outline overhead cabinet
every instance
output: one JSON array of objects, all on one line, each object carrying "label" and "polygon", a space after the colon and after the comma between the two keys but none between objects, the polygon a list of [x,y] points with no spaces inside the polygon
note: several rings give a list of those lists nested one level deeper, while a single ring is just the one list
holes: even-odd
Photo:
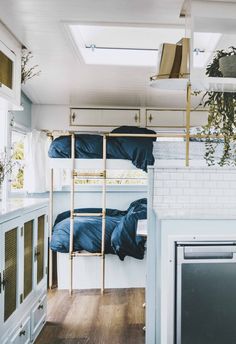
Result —
[{"label": "overhead cabinet", "polygon": [[[186,128],[186,110],[178,110],[172,109],[168,110],[164,109],[146,109],[146,126],[150,128]],[[198,127],[207,124],[208,115],[207,111],[199,110],[192,110],[190,118],[190,127]]]},{"label": "overhead cabinet", "polygon": [[179,110],[169,110],[159,109],[161,110],[155,109],[147,109],[146,112],[146,126],[149,127],[154,127],[158,128],[163,127],[163,128],[180,127],[180,128],[184,126],[184,115],[183,111]]},{"label": "overhead cabinet", "polygon": [[5,99],[8,103],[10,109],[18,109],[20,105],[21,79],[21,45],[1,23],[0,24],[0,79],[0,98]]},{"label": "overhead cabinet", "polygon": [[70,108],[70,126],[95,127],[116,127],[124,125],[140,126],[140,109],[125,109],[103,108]]}]

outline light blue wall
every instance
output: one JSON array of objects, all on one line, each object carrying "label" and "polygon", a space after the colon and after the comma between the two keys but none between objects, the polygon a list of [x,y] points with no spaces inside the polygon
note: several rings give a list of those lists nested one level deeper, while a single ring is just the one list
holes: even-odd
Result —
[{"label": "light blue wall", "polygon": [[22,92],[21,95],[21,104],[23,107],[24,108],[23,111],[13,111],[12,113],[14,118],[14,122],[19,125],[21,125],[28,128],[31,128],[31,111],[32,103],[30,99]]}]

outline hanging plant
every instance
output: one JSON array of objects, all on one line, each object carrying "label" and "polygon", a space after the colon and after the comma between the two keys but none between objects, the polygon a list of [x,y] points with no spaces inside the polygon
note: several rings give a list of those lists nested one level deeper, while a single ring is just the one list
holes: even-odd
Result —
[{"label": "hanging plant", "polygon": [[[210,165],[215,165],[215,159],[214,157],[216,148],[219,141],[224,141],[224,145],[223,154],[218,163],[220,166],[233,164],[236,165],[236,151],[235,147],[236,131],[236,93],[230,92],[207,91],[204,96],[208,98],[204,103],[204,107],[208,107],[209,114],[208,117],[208,124],[203,127],[203,132],[206,136],[206,149],[205,158],[209,166]],[[226,50],[218,50],[211,63],[206,67],[206,75],[210,77],[223,77],[222,71],[220,67],[221,63],[221,58],[228,56],[236,56],[236,47],[231,47]],[[213,134],[216,139],[211,139]]]},{"label": "hanging plant", "polygon": [[33,56],[32,52],[25,48],[22,49],[21,64],[21,84],[25,84],[27,80],[31,79],[36,76],[39,76],[41,72],[41,70],[38,70],[39,66],[40,65],[34,65],[30,67],[29,66],[29,65]]}]

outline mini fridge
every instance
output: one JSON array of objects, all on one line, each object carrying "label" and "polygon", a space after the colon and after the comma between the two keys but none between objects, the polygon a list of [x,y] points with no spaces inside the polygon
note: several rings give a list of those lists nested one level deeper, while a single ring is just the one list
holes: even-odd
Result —
[{"label": "mini fridge", "polygon": [[175,344],[236,344],[236,243],[232,242],[200,242],[196,243],[186,242],[176,242],[176,293]]}]

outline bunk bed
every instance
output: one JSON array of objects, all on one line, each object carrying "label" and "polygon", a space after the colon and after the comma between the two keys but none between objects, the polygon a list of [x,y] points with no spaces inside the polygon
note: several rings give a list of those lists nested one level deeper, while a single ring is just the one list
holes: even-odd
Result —
[{"label": "bunk bed", "polygon": [[[110,133],[96,134],[80,134],[76,132],[65,132],[61,133],[55,132],[57,138],[52,141],[49,151],[51,175],[50,200],[50,240],[52,239],[53,217],[53,172],[54,168],[69,168],[71,171],[71,194],[69,220],[67,217],[67,233],[69,227],[69,248],[65,251],[69,251],[70,293],[72,292],[72,274],[73,258],[81,256],[97,256],[101,257],[101,291],[103,294],[105,281],[106,225],[106,215],[110,214],[106,207],[106,182],[108,169],[135,169],[140,168],[146,171],[148,165],[153,165],[155,161],[154,156],[157,160],[176,159],[184,161],[186,166],[189,166],[189,160],[202,160],[204,142],[192,142],[190,147],[190,140],[200,139],[201,135],[190,132],[190,114],[187,110],[186,132],[182,133],[167,134],[154,132],[145,128],[129,127],[121,127],[114,130]],[[98,178],[102,178],[102,208],[93,210],[83,210],[78,214],[74,205],[75,177]],[[100,251],[95,250],[91,252],[79,250],[84,247],[77,247],[74,251],[74,234],[75,220],[81,217],[89,218],[93,217],[99,219],[101,227],[100,234]],[[155,142],[157,137],[183,138],[183,142]],[[50,269],[49,280],[49,285],[52,286],[52,269]],[[52,254],[50,250],[49,261],[52,268]],[[175,156],[172,156],[173,147],[175,151]],[[93,172],[86,172],[92,168]],[[48,135],[52,136],[52,132]]]},{"label": "bunk bed", "polygon": [[[105,277],[106,229],[106,217],[109,216],[109,210],[106,209],[106,189],[107,169],[135,169],[140,168],[147,172],[147,166],[154,164],[153,149],[153,144],[157,136],[155,132],[146,128],[128,127],[123,126],[114,130],[110,133],[94,135],[82,134],[71,132],[61,133],[61,135],[52,141],[49,151],[51,176],[50,199],[50,238],[51,246],[56,252],[59,247],[53,246],[56,233],[53,237],[53,174],[54,168],[69,168],[71,171],[71,186],[70,209],[69,214],[70,218],[64,219],[66,221],[67,235],[69,227],[69,242],[66,251],[69,251],[70,294],[72,291],[72,282],[73,258],[81,256],[97,256],[101,257],[101,292],[104,292]],[[102,178],[102,207],[99,209],[84,211],[76,211],[74,195],[75,191],[75,177],[98,178]],[[75,224],[81,227],[81,223],[93,217],[97,219],[93,222],[99,221],[100,225],[100,241],[95,250],[80,251],[80,247],[76,247],[75,242]],[[49,286],[52,287],[52,252],[50,249],[49,260]],[[112,253],[117,253],[122,260],[125,255],[119,251],[118,246],[114,244]],[[140,248],[143,245],[144,239],[139,237]],[[123,222],[126,217],[125,215],[120,222],[125,227]],[[135,255],[141,259],[143,253]],[[57,234],[57,222],[54,229]],[[93,172],[86,172],[92,168]],[[119,235],[115,238],[119,242]],[[48,134],[53,138],[53,133]],[[134,218],[136,222],[136,214]],[[136,232],[136,224],[134,228]],[[99,250],[96,249],[100,246]]]}]

